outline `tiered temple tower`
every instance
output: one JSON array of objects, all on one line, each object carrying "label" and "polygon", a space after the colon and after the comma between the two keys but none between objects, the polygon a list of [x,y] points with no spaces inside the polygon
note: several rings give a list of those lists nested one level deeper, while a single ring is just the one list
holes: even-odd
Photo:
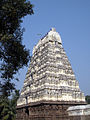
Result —
[{"label": "tiered temple tower", "polygon": [[17,103],[17,120],[63,120],[67,120],[69,119],[67,115],[66,109],[70,106],[74,105],[78,105],[85,104],[85,99],[84,95],[81,91],[79,87],[78,81],[76,79],[74,74],[70,63],[63,48],[61,38],[58,32],[53,28],[38,42],[38,43],[33,49],[33,54],[32,56],[30,65],[27,72],[25,82],[24,80],[24,85],[21,91],[20,97]]}]

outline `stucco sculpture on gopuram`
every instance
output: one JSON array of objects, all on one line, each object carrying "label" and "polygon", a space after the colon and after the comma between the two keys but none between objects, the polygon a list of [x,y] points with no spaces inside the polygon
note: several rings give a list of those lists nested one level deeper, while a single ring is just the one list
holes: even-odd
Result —
[{"label": "stucco sculpture on gopuram", "polygon": [[[73,105],[85,104],[85,99],[84,95],[81,91],[79,87],[78,81],[76,79],[70,63],[62,45],[62,41],[60,36],[58,32],[56,32],[55,28],[52,28],[43,38],[39,40],[38,44],[33,48],[33,52],[29,68],[28,67],[28,72],[27,72],[23,87],[21,91],[21,93],[17,103],[17,109],[18,113],[20,113],[20,110],[23,109],[27,108],[29,112],[28,111],[28,115],[24,115],[27,113],[23,113],[23,115],[21,116],[32,118],[31,116],[35,117],[35,120],[38,120],[38,118],[41,119],[38,117],[38,113],[37,111],[39,108],[39,117],[40,115],[43,116],[43,114],[45,119],[46,114],[44,115],[44,113],[46,109],[46,107],[48,107],[50,116],[52,114],[55,113],[53,110],[54,109],[55,112],[55,110],[57,105],[57,109],[59,109],[59,112],[58,113],[60,117],[60,109],[63,116],[64,113],[61,111],[66,108],[67,110],[68,106]],[[55,115],[54,118],[50,118],[50,120],[56,120],[56,119]],[[35,109],[33,113],[33,111],[34,107]],[[17,114],[18,117],[20,115],[18,114]],[[62,107],[63,104],[63,109]],[[54,107],[55,107],[55,109],[53,108]],[[35,112],[36,109],[36,114]],[[44,108],[44,112],[43,110]]]}]

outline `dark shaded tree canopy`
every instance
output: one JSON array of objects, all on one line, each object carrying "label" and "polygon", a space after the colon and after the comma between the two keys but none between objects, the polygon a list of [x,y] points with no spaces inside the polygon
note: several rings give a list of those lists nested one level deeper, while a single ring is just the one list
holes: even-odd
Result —
[{"label": "dark shaded tree canopy", "polygon": [[[29,2],[31,1],[23,0],[1,0],[0,3],[0,75],[2,79],[5,81],[0,83],[4,86],[2,86],[2,90],[4,90],[4,88],[9,92],[10,88],[12,90],[14,88],[14,84],[12,84],[10,83],[12,79],[15,79],[14,75],[18,72],[18,70],[24,66],[26,66],[30,58],[29,52],[22,43],[23,29],[21,27],[21,23],[24,21],[21,19],[27,15],[32,15],[33,13],[33,5]],[[6,87],[7,83],[9,87],[7,89]],[[5,94],[5,91],[4,92]]]},{"label": "dark shaded tree canopy", "polygon": [[14,76],[12,75],[16,74],[17,71],[28,63],[29,59],[29,51],[24,47],[26,46],[22,45],[22,41],[23,29],[21,29],[22,18],[29,14],[33,14],[33,5],[29,2],[31,1],[23,0],[1,0],[0,3],[0,69],[1,77],[6,80],[6,79],[8,80],[13,79]]},{"label": "dark shaded tree canopy", "polygon": [[[21,26],[21,24],[23,21],[23,17],[27,16],[28,15],[32,15],[33,13],[33,5],[29,2],[31,1],[25,0],[0,0],[0,120],[15,120],[16,107],[16,103],[19,96],[19,91],[17,90],[15,90],[15,85],[13,81],[14,80],[16,79],[17,81],[17,78],[15,78],[15,74],[19,71],[19,69],[23,67],[23,66],[27,66],[27,64],[30,59],[29,50],[26,49],[25,45],[22,44],[22,42],[23,38],[22,38],[24,30]],[[11,96],[12,90],[15,94],[12,97],[12,99],[9,98],[10,94]]]},{"label": "dark shaded tree canopy", "polygon": [[15,120],[16,115],[15,117],[16,112],[16,108],[17,100],[19,97],[19,90],[15,90],[15,91],[12,95],[12,99],[8,98],[4,98],[0,99],[0,120]]},{"label": "dark shaded tree canopy", "polygon": [[90,104],[90,95],[89,95],[85,96],[85,97],[87,104]]}]

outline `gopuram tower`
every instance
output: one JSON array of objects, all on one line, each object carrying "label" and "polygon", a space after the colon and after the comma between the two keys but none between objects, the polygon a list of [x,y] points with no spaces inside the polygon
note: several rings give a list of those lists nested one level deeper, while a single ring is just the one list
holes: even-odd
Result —
[{"label": "gopuram tower", "polygon": [[67,108],[70,106],[86,104],[84,95],[81,91],[79,87],[78,81],[76,79],[72,69],[71,65],[65,52],[63,48],[61,38],[58,32],[53,28],[43,37],[43,38],[39,40],[38,44],[33,48],[33,53],[28,71],[25,78],[24,85],[21,91],[20,98],[18,99],[17,106],[17,113],[16,120],[69,120],[67,113]]}]

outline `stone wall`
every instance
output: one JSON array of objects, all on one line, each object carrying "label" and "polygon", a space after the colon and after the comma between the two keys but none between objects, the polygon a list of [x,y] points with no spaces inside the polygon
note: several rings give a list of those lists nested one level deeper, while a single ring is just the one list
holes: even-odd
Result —
[{"label": "stone wall", "polygon": [[44,105],[34,106],[29,107],[31,106],[24,107],[17,109],[17,115],[16,120],[69,120],[68,115],[66,111],[68,107],[67,105],[52,105],[48,104],[50,105],[46,104],[42,104]]},{"label": "stone wall", "polygon": [[67,111],[68,111],[69,119],[72,120],[90,120],[90,105],[81,105],[79,106],[75,106],[69,107]]},{"label": "stone wall", "polygon": [[16,120],[70,120],[70,117],[68,115],[67,109],[71,106],[83,104],[85,103],[81,103],[65,102],[66,101],[60,102],[46,101],[47,102],[43,101],[41,102],[36,103],[32,104],[29,104],[21,106],[17,106],[17,113]]}]

